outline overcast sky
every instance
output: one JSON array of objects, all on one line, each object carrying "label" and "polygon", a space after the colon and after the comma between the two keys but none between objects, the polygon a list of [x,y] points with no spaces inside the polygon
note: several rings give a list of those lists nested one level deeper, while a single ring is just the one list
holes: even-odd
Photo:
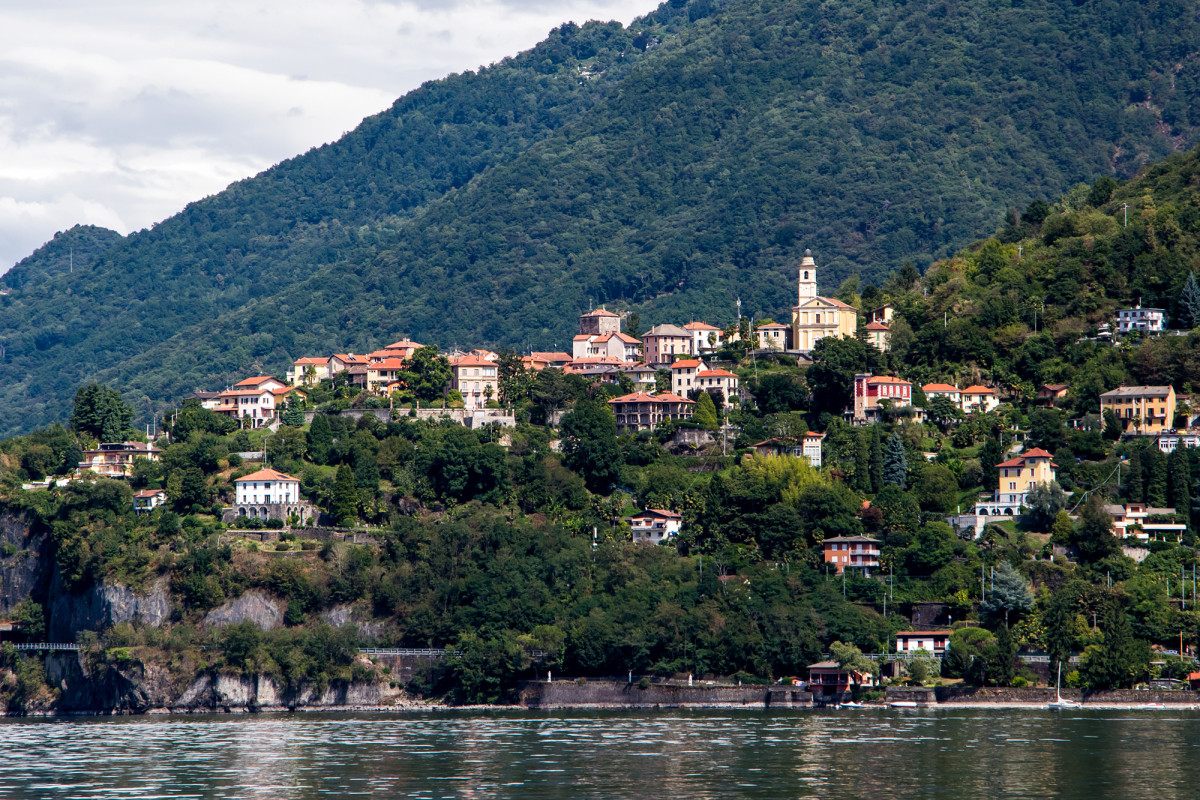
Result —
[{"label": "overcast sky", "polygon": [[657,6],[656,0],[415,0],[256,0],[167,3],[156,0],[37,0],[33,2],[0,2],[0,273],[61,230],[86,222],[129,233],[172,215],[187,204],[319,144],[334,140],[424,81],[488,64],[530,47],[561,22],[616,19],[626,24]]}]

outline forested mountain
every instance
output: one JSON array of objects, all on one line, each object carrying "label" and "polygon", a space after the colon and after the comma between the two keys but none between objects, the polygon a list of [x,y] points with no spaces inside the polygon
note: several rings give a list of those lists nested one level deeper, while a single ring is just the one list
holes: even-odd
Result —
[{"label": "forested mountain", "polygon": [[95,377],[162,405],[196,386],[215,387],[248,368],[279,372],[296,355],[377,345],[402,334],[437,344],[561,346],[588,300],[636,308],[646,319],[700,317],[726,323],[738,295],[749,311],[783,315],[794,291],[791,261],[805,245],[816,250],[826,287],[851,274],[884,275],[908,259],[922,264],[992,230],[1005,209],[1109,173],[1125,175],[1197,140],[1200,119],[1200,21],[1189,3],[1043,0],[963,3],[672,0],[626,29],[616,24],[563,25],[535,49],[486,69],[426,84],[337,142],[277,166],[112,247],[87,270],[47,275],[0,300],[0,434],[24,430],[64,416],[75,385]]},{"label": "forested mountain", "polygon": [[67,230],[56,233],[54,237],[0,276],[0,285],[10,289],[24,289],[36,287],[57,276],[69,276],[63,279],[70,282],[77,267],[83,274],[104,253],[124,238],[115,231],[91,225],[77,225]]}]

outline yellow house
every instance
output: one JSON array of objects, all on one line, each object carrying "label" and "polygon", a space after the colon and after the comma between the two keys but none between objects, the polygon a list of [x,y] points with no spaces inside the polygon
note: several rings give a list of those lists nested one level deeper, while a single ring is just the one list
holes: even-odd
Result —
[{"label": "yellow house", "polygon": [[1113,410],[1121,424],[1123,432],[1130,432],[1144,434],[1158,434],[1172,427],[1176,411],[1176,397],[1173,386],[1122,386],[1100,395],[1101,415],[1109,409]]},{"label": "yellow house", "polygon": [[1019,514],[1028,493],[1033,487],[1041,485],[1047,486],[1056,480],[1056,467],[1049,452],[1038,448],[1034,448],[1009,460],[997,464],[997,487],[993,498],[977,504],[976,513],[991,516],[1014,516]]},{"label": "yellow house", "polygon": [[816,266],[810,250],[806,250],[799,268],[798,303],[792,312],[792,349],[809,352],[820,339],[829,336],[848,338],[854,337],[857,329],[857,309],[841,301],[817,295]]}]

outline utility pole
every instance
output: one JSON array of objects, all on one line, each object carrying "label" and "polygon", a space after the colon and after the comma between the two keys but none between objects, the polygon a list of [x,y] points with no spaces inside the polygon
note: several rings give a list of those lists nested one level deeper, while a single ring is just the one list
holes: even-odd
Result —
[{"label": "utility pole", "polygon": [[1124,217],[1124,227],[1127,228],[1128,224],[1128,203],[1123,203]]}]

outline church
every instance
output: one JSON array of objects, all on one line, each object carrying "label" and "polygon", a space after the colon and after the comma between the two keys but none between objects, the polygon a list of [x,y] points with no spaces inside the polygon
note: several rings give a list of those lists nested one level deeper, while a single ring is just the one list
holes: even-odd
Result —
[{"label": "church", "polygon": [[807,352],[812,350],[818,340],[827,336],[854,338],[857,328],[857,309],[838,300],[817,295],[816,265],[810,250],[806,250],[799,268],[798,304],[792,309],[792,349]]}]

